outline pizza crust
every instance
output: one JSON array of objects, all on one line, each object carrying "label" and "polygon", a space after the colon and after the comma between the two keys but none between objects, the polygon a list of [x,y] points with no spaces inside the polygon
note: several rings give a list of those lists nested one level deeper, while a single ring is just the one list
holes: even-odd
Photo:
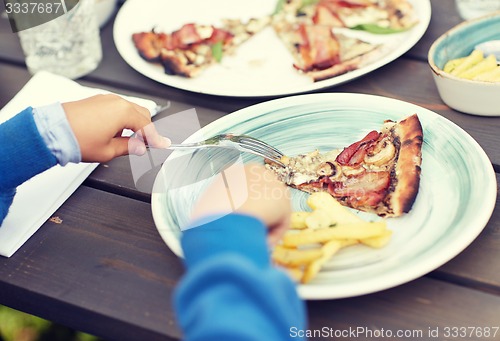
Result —
[{"label": "pizza crust", "polygon": [[307,75],[312,78],[315,82],[331,78],[358,69],[360,58],[356,58],[351,60],[334,65],[326,69],[314,71],[306,72]]},{"label": "pizza crust", "polygon": [[395,188],[389,199],[392,212],[387,216],[398,216],[409,212],[416,198],[419,188],[422,156],[421,151],[423,140],[423,130],[416,113],[395,125],[394,126],[394,137],[399,140],[400,146],[398,157],[394,170],[397,181]]},{"label": "pizza crust", "polygon": [[322,70],[312,71],[305,73],[315,81],[315,82],[331,78],[357,69],[365,65],[367,65],[377,60],[382,56],[384,51],[382,51],[379,45],[372,45],[361,43],[360,46],[364,44],[365,47],[363,47],[364,51],[359,51],[360,55],[353,57],[349,57],[344,61],[329,68]]}]

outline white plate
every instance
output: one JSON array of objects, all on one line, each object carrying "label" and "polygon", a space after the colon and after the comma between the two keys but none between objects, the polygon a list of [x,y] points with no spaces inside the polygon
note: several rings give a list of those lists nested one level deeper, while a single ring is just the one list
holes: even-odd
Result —
[{"label": "white plate", "polygon": [[[473,138],[453,123],[433,112],[409,103],[377,96],[339,93],[335,94],[313,94],[284,98],[255,105],[228,115],[203,128],[188,139],[192,142],[223,132],[245,133],[268,142],[289,155],[307,152],[318,148],[322,151],[340,148],[360,139],[370,130],[379,130],[385,119],[399,120],[415,112],[419,115],[424,131],[423,158],[420,189],[412,211],[403,217],[388,219],[388,226],[394,233],[390,244],[379,250],[360,245],[341,250],[313,281],[298,288],[301,296],[307,299],[323,299],[356,296],[390,288],[417,278],[435,269],[454,257],[472,242],[483,229],[492,213],[496,198],[496,179],[492,165],[482,149]],[[190,210],[207,181],[203,181],[208,175],[219,170],[223,162],[233,157],[224,150],[205,155],[173,153],[157,176],[152,197],[153,217],[161,236],[174,253],[182,257],[179,241],[180,233],[179,226],[186,224]],[[293,189],[292,199],[295,210],[305,210],[307,194]],[[242,156],[244,162],[261,160],[249,154]],[[361,213],[366,217],[377,219],[373,214]]]},{"label": "white plate", "polygon": [[385,53],[378,61],[343,75],[315,83],[306,76],[300,74],[292,67],[293,58],[271,28],[267,28],[241,46],[234,55],[224,57],[222,63],[212,66],[197,78],[191,79],[165,74],[161,66],[147,62],[140,57],[131,39],[132,33],[150,31],[154,26],[158,31],[171,32],[190,22],[216,24],[220,18],[237,18],[246,19],[268,15],[274,11],[275,1],[263,0],[244,1],[240,0],[185,0],[181,1],[167,0],[127,0],[119,11],[114,26],[114,40],[119,53],[130,66],[147,77],[170,86],[199,93],[228,96],[250,97],[257,96],[275,96],[306,92],[333,86],[349,81],[368,73],[396,59],[417,43],[428,27],[431,15],[430,0],[410,0],[416,11],[419,21],[417,25],[407,32],[387,35],[375,35],[359,31],[351,32],[357,37],[383,44]]}]

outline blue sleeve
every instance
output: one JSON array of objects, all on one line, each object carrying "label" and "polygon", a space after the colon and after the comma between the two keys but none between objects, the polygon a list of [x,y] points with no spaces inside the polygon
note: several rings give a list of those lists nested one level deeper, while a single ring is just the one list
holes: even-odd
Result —
[{"label": "blue sleeve", "polygon": [[0,125],[0,225],[6,215],[14,197],[16,187],[37,174],[55,165],[58,161],[47,147],[36,126],[31,107],[26,109],[11,119]]},{"label": "blue sleeve", "polygon": [[231,214],[212,222],[184,231],[182,241],[187,273],[181,281],[175,293],[175,306],[179,323],[187,341],[209,341],[230,340],[235,341],[290,340],[290,328],[305,329],[305,305],[298,297],[295,286],[286,274],[271,265],[266,239],[266,227],[258,220],[249,216]]}]

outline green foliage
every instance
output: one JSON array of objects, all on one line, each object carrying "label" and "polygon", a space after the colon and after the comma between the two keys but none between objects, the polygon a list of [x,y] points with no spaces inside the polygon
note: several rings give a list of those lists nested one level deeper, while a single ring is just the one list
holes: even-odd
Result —
[{"label": "green foliage", "polygon": [[50,322],[37,317],[26,314],[0,305],[0,336],[6,341],[14,341],[19,340],[21,335],[26,335],[27,338],[29,334],[37,335],[47,330],[51,324]]},{"label": "green foliage", "polygon": [[95,341],[99,340],[98,338],[92,335],[80,332],[79,331],[76,335],[75,341]]},{"label": "green foliage", "polygon": [[0,341],[99,341],[100,339],[92,335],[80,332],[74,330],[28,314],[0,305]]}]

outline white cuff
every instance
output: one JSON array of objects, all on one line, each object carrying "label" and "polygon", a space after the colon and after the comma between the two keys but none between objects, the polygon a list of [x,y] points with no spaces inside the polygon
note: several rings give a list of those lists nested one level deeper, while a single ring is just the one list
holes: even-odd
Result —
[{"label": "white cuff", "polygon": [[59,164],[63,166],[70,162],[77,163],[81,161],[81,152],[76,138],[70,126],[61,103],[55,103],[53,104],[33,109],[34,120],[40,133],[48,148],[57,159]]}]

